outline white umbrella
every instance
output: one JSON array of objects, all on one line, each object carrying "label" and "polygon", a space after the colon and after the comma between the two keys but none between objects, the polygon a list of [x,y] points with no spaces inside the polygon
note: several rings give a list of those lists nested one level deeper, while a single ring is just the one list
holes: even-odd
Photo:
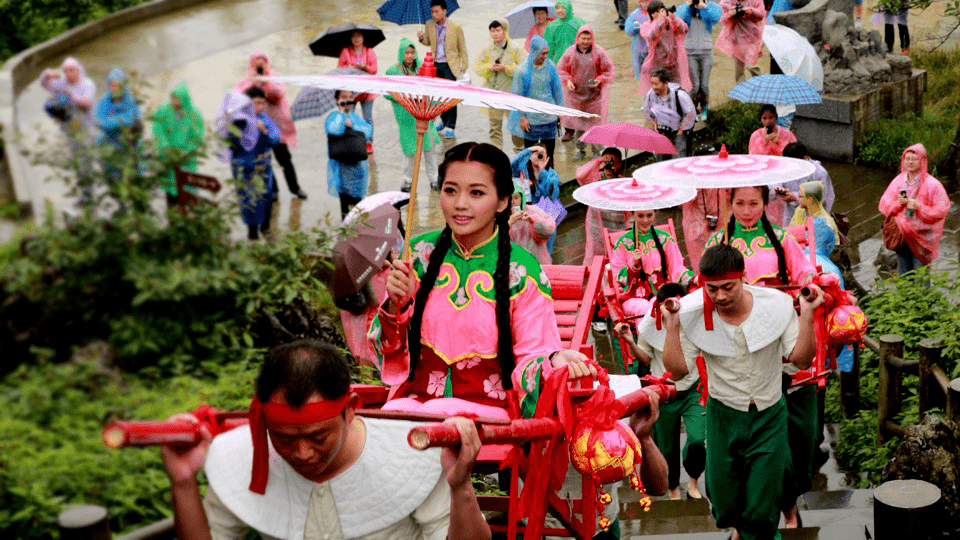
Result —
[{"label": "white umbrella", "polygon": [[[272,76],[265,79],[281,83],[329,89],[343,89],[357,92],[390,95],[396,102],[416,118],[417,146],[410,192],[416,193],[423,147],[423,138],[431,120],[458,104],[526,112],[536,112],[560,116],[583,117],[596,117],[597,115],[509,93],[434,77],[408,76],[378,76],[315,75],[311,76]],[[411,252],[409,244],[415,207],[415,198],[411,197],[409,205],[405,240],[404,258],[409,259]]]},{"label": "white umbrella", "polygon": [[617,178],[594,182],[583,186],[574,191],[573,195],[574,199],[588,206],[604,210],[627,211],[654,210],[678,206],[696,197],[696,189],[691,187],[683,187],[663,185],[648,181],[641,182],[634,178]]},{"label": "white umbrella", "polygon": [[389,204],[398,208],[409,201],[410,197],[409,193],[397,191],[385,191],[368,196],[363,199],[354,206],[343,220],[343,224],[348,224],[357,219],[364,213],[368,213],[380,206]]},{"label": "white umbrella", "polygon": [[763,42],[785,75],[798,76],[819,92],[823,90],[823,67],[815,49],[806,38],[790,28],[779,24],[768,24],[764,26],[762,37]]},{"label": "white umbrella", "polygon": [[510,37],[526,39],[527,35],[532,27],[537,23],[533,13],[533,8],[538,7],[546,8],[548,11],[548,18],[555,19],[557,16],[555,10],[556,1],[546,0],[533,0],[524,3],[516,7],[506,14],[505,17],[509,23],[510,27]]}]

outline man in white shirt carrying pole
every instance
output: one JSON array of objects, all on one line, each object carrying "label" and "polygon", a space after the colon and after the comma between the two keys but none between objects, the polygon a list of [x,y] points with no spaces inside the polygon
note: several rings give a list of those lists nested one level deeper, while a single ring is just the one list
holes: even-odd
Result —
[{"label": "man in white shirt carrying pole", "polygon": [[790,450],[787,437],[787,411],[782,392],[782,363],[790,362],[801,369],[808,369],[815,353],[814,311],[823,301],[819,288],[810,284],[814,300],[800,299],[801,314],[798,322],[791,297],[774,289],[744,285],[743,279],[744,261],[739,251],[729,246],[715,246],[705,251],[700,263],[702,291],[685,296],[677,313],[662,308],[663,323],[667,330],[664,347],[664,363],[675,379],[682,378],[688,370],[685,359],[703,355],[706,364],[710,396],[707,402],[707,452],[706,487],[718,528],[735,527],[734,538],[771,540],[780,538],[778,524],[785,475],[790,468]]}]

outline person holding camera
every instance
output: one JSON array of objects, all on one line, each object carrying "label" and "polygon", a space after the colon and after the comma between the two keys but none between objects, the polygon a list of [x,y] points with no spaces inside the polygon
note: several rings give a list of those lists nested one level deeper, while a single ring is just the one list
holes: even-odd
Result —
[{"label": "person holding camera", "polygon": [[626,20],[624,28],[625,33],[632,38],[631,47],[631,56],[633,69],[636,81],[641,79],[641,67],[644,63],[648,53],[648,49],[646,41],[640,34],[640,30],[643,24],[650,20],[650,18],[647,12],[648,0],[639,0],[637,8],[630,14]]},{"label": "person holding camera", "polygon": [[902,236],[902,245],[896,251],[898,262],[898,271],[901,275],[932,263],[938,256],[939,245],[942,238],[946,216],[951,206],[950,200],[942,184],[933,176],[927,172],[928,161],[926,149],[922,143],[917,143],[904,150],[901,163],[900,174],[893,179],[881,198],[878,209],[887,219],[893,219]]},{"label": "person holding camera", "polygon": [[[750,137],[748,153],[756,155],[767,155],[782,156],[784,149],[790,144],[798,141],[790,130],[777,124],[778,115],[775,105],[765,104],[760,108],[760,120],[762,127],[756,130]],[[775,195],[767,206],[767,216],[773,224],[783,225],[788,202],[792,202],[787,189],[781,186],[774,189]]]},{"label": "person holding camera", "polygon": [[[266,95],[267,104],[266,113],[281,131],[281,142],[273,148],[273,153],[284,172],[284,176],[290,193],[301,199],[307,199],[307,194],[299,185],[290,150],[295,147],[297,135],[285,89],[282,84],[266,81],[263,77],[281,75],[271,69],[270,61],[263,52],[256,50],[250,56],[247,76],[236,83],[234,88],[242,93],[252,86],[256,86],[262,89]],[[275,201],[278,193],[278,186],[274,183],[273,194]]]},{"label": "person holding camera", "polygon": [[[647,92],[642,111],[646,118],[658,132],[669,138],[677,151],[677,157],[685,157],[687,153],[687,146],[688,131],[692,129],[696,119],[696,109],[689,94],[681,88],[679,84],[670,81],[670,77],[666,70],[658,69],[652,75],[650,79],[650,88]],[[656,156],[658,161],[669,159],[673,156],[667,154],[660,154]]]},{"label": "person holding camera", "polygon": [[121,179],[125,167],[122,163],[131,158],[136,160],[143,128],[140,107],[129,89],[127,75],[119,68],[114,67],[107,76],[108,90],[98,101],[94,110],[95,121],[102,132],[97,142],[101,149],[101,163],[104,171],[110,178]]},{"label": "person holding camera", "polygon": [[[352,68],[374,76],[378,72],[377,57],[373,49],[364,45],[364,37],[362,31],[356,30],[351,34],[351,45],[343,48],[338,60],[337,68]],[[373,104],[376,94],[367,93],[357,95],[355,100],[360,106],[364,120],[373,128]],[[373,154],[372,136],[371,141],[367,143],[367,154]]]},{"label": "person holding camera", "polygon": [[327,171],[328,193],[339,198],[342,218],[346,216],[352,207],[365,197],[368,183],[368,169],[366,144],[372,136],[372,128],[354,109],[354,93],[349,90],[337,90],[334,95],[338,108],[328,115],[325,122],[325,127],[328,138],[329,155]]},{"label": "person holding camera", "polygon": [[[61,131],[67,137],[73,158],[78,164],[78,175],[81,180],[88,179],[92,173],[91,160],[88,154],[90,141],[90,127],[92,123],[92,109],[96,95],[96,85],[85,73],[81,64],[75,58],[67,57],[59,69],[46,69],[41,76],[41,85],[52,95],[44,107],[47,113],[59,123]],[[92,199],[92,186],[81,186],[80,204],[85,204]]]},{"label": "person holding camera", "polygon": [[[585,221],[585,229],[584,264],[590,264],[596,255],[605,256],[603,229],[610,231],[621,231],[626,229],[629,222],[623,211],[611,211],[587,207]],[[576,171],[576,177],[578,184],[582,186],[601,180],[619,178],[623,176],[624,170],[621,150],[612,147],[604,149],[599,158],[594,159],[579,167]]]},{"label": "person holding camera", "polygon": [[665,70],[671,81],[678,82],[680,87],[689,92],[691,87],[690,74],[684,42],[688,29],[686,24],[674,14],[675,8],[667,9],[660,0],[654,0],[648,4],[647,11],[651,19],[641,26],[640,33],[647,43],[648,53],[641,68],[640,83],[640,95],[647,95],[651,74],[658,70]]},{"label": "person holding camera", "polygon": [[[489,44],[481,52],[476,59],[475,68],[476,73],[483,79],[485,87],[504,92],[511,93],[513,86],[513,79],[518,67],[523,60],[525,55],[524,51],[509,38],[509,22],[505,19],[498,19],[491,22],[488,27],[491,39]],[[489,128],[490,143],[504,150],[503,142],[503,126],[504,110],[497,108],[488,108]],[[520,152],[523,145],[522,138],[514,137],[514,153]]]},{"label": "person holding camera", "polygon": [[763,0],[721,0],[720,5],[723,11],[720,21],[722,27],[715,46],[719,50],[735,59],[735,82],[739,83],[744,77],[745,66],[750,72],[751,76],[756,76],[760,74],[758,60],[762,53],[762,33],[765,21],[766,12]]},{"label": "person holding camera", "polygon": [[690,92],[699,113],[699,119],[706,121],[707,107],[709,101],[710,85],[710,77],[713,61],[713,49],[712,30],[714,25],[719,22],[722,15],[722,10],[717,2],[702,0],[691,0],[687,3],[681,4],[677,7],[676,16],[689,26],[685,39],[684,45],[689,65],[691,84]]},{"label": "person holding camera", "polygon": [[556,231],[556,221],[543,210],[530,203],[525,179],[514,177],[514,191],[512,197],[512,212],[508,220],[510,228],[510,241],[531,253],[541,265],[552,264],[551,254],[548,248],[548,242],[554,235]]},{"label": "person holding camera", "polygon": [[[557,66],[557,70],[563,83],[564,104],[569,107],[599,116],[590,118],[562,117],[560,122],[564,128],[574,131],[578,151],[573,159],[580,160],[586,157],[585,149],[587,143],[580,141],[580,137],[591,127],[608,123],[609,85],[616,79],[616,70],[611,58],[603,48],[595,44],[594,32],[589,25],[583,24],[577,34],[576,43],[564,52]],[[600,150],[600,145],[592,145],[593,155],[597,156]]]}]

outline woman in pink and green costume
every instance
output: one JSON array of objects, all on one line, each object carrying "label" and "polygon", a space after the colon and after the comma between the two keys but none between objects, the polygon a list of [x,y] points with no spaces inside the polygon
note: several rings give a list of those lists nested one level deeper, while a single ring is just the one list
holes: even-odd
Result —
[{"label": "woman in pink and green costume", "polygon": [[439,172],[441,208],[447,225],[444,229],[412,239],[413,261],[396,261],[387,283],[388,298],[371,326],[370,336],[378,353],[382,381],[391,386],[391,400],[384,409],[506,416],[507,390],[518,390],[522,415],[533,415],[542,380],[555,369],[569,364],[571,379],[591,373],[583,354],[561,350],[549,282],[539,263],[531,254],[510,242],[508,220],[511,212],[512,172],[509,159],[500,149],[485,143],[463,143],[448,150]]},{"label": "woman in pink and green costume", "polygon": [[[746,284],[777,285],[803,285],[812,280],[818,272],[795,239],[783,229],[770,223],[765,212],[770,189],[766,186],[731,189],[732,214],[726,230],[715,234],[707,243],[706,248],[719,244],[728,244],[743,254],[745,265],[744,276]],[[812,464],[817,438],[816,430],[818,426],[816,384],[785,389],[788,418],[788,436],[792,462],[791,473],[784,480],[783,498],[781,502],[786,528],[796,528],[799,524],[796,500],[799,495],[809,490],[812,485]],[[800,370],[788,362],[783,369],[785,378]]]}]

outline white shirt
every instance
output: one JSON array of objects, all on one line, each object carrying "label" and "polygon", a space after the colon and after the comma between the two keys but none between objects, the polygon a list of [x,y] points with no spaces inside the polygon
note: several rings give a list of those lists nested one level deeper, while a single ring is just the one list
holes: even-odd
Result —
[{"label": "white shirt", "polygon": [[799,335],[799,323],[790,296],[776,290],[745,285],[744,289],[753,295],[753,307],[747,319],[737,327],[723,321],[715,310],[713,316],[714,331],[704,331],[702,294],[699,290],[682,299],[680,316],[682,331],[680,337],[682,351],[686,358],[695,358],[703,353],[707,369],[709,393],[711,397],[736,410],[747,412],[751,404],[755,404],[758,410],[765,410],[778,402],[782,394],[783,360],[792,353]]}]

